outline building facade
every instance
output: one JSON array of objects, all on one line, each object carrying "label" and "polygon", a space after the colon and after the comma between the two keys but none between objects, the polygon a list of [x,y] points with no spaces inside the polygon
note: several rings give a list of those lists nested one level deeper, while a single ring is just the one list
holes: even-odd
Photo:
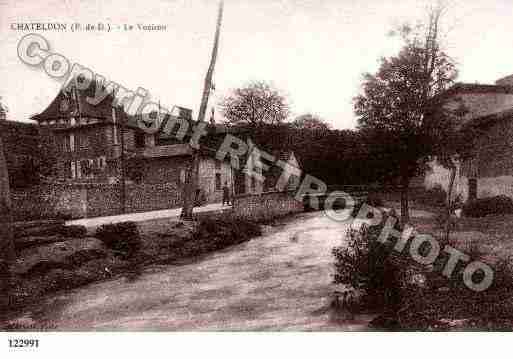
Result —
[{"label": "building facade", "polygon": [[[471,84],[457,84],[445,94],[445,105],[456,111],[460,106],[466,111],[462,117],[461,124],[463,130],[471,126],[476,134],[473,144],[473,149],[470,158],[458,166],[454,189],[454,194],[460,194],[463,200],[499,195],[506,195],[513,198],[513,75],[499,80],[493,85]],[[448,187],[450,172],[438,164],[434,162],[425,177],[425,187],[430,188],[439,184],[445,189]]]},{"label": "building facade", "polygon": [[[144,131],[137,125],[140,119],[127,115],[120,107],[116,108],[114,95],[109,95],[97,105],[91,105],[88,101],[88,97],[93,97],[96,85],[93,81],[87,90],[79,90],[71,81],[68,87],[60,91],[56,97],[44,111],[32,117],[38,123],[42,133],[53,137],[57,152],[57,177],[59,181],[75,184],[81,183],[112,184],[119,183],[123,173],[126,182],[150,184],[173,184],[180,192],[185,182],[186,174],[192,164],[193,149],[188,143],[191,134],[187,133],[181,141],[163,134],[163,130],[172,118],[168,113],[161,122],[159,129],[151,133]],[[199,176],[199,185],[202,198],[208,202],[221,202],[224,185],[228,186],[232,193],[259,193],[274,189],[273,185],[255,180],[243,172],[232,169],[229,160],[220,161],[215,158],[215,151],[202,151],[200,155]],[[206,142],[219,145],[226,134],[235,130],[211,123]],[[180,108],[174,117],[186,121],[190,124],[189,129],[193,128],[192,111],[184,108]],[[295,165],[299,166],[293,154],[288,153],[287,160],[292,156]]]}]

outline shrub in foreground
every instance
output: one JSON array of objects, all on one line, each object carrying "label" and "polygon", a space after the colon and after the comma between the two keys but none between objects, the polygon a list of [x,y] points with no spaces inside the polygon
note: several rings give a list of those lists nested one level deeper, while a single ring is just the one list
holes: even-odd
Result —
[{"label": "shrub in foreground", "polygon": [[141,247],[141,238],[136,223],[132,222],[121,222],[123,223],[101,225],[96,232],[96,237],[102,241],[107,247],[119,252],[122,256],[130,257],[139,251]]},{"label": "shrub in foreground", "polygon": [[438,184],[433,187],[429,189],[423,191],[416,196],[415,200],[420,203],[431,206],[440,207],[445,205],[447,197],[447,194],[440,184]]},{"label": "shrub in foreground", "polygon": [[482,198],[471,201],[466,203],[463,207],[463,214],[468,217],[482,217],[493,214],[506,214],[513,213],[513,200],[507,196],[501,195],[499,196]]},{"label": "shrub in foreground", "polygon": [[366,294],[365,305],[372,307],[386,305],[389,307],[395,307],[399,301],[399,292],[398,273],[397,264],[393,261],[391,247],[381,244],[378,239],[384,225],[385,224],[369,227],[364,225],[357,229],[352,228],[347,231],[347,244],[343,246],[334,248],[332,252],[335,258],[335,268],[334,283],[359,290],[363,290]]},{"label": "shrub in foreground", "polygon": [[[353,209],[352,207],[351,215],[353,218],[357,218],[360,211],[360,210],[364,204],[371,207],[376,208],[384,207],[384,202],[381,197],[377,194],[373,193],[370,193],[365,200],[359,201],[355,203]],[[368,212],[368,218],[372,218],[372,214]]]},{"label": "shrub in foreground", "polygon": [[87,236],[87,230],[85,226],[77,225],[68,225],[70,226],[66,226],[62,227],[59,234],[66,237],[75,238],[82,238]]},{"label": "shrub in foreground", "polygon": [[500,258],[494,266],[494,278],[492,288],[502,290],[509,290],[513,289],[513,258],[510,256],[506,257]]},{"label": "shrub in foreground", "polygon": [[366,200],[365,203],[375,208],[384,207],[384,202],[382,198],[379,194],[374,192],[370,192],[368,195]]},{"label": "shrub in foreground", "polygon": [[225,218],[218,219],[210,218],[206,218],[199,221],[197,228],[193,236],[194,240],[199,241],[205,241],[216,249],[243,242],[253,237],[261,235],[261,230],[259,225],[253,222],[239,219]]}]

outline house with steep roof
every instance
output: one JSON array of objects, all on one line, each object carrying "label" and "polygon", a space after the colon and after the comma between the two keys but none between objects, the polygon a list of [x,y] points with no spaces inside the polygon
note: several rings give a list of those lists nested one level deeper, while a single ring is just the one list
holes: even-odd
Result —
[{"label": "house with steep roof", "polygon": [[[493,84],[479,84],[459,83],[448,90],[444,95],[444,105],[454,110],[462,109],[462,130],[471,125],[477,134],[474,141],[472,154],[469,159],[461,163],[457,171],[454,190],[456,194],[460,194],[464,200],[499,195],[506,195],[513,198],[513,75],[498,80]],[[449,171],[434,163],[426,174],[424,183],[427,188],[431,188],[439,183],[446,190],[449,182]]]},{"label": "house with steep roof", "polygon": [[[115,106],[115,96],[109,93],[98,105],[91,105],[86,99],[94,96],[96,85],[93,80],[87,90],[81,90],[72,83],[66,89],[61,90],[45,110],[31,118],[39,123],[43,131],[54,136],[58,147],[58,179],[70,183],[118,183],[124,166],[127,180],[149,184],[175,183],[178,190],[185,184],[186,174],[191,165],[193,150],[189,144],[193,123],[191,110],[179,107],[177,113],[164,115],[157,131],[145,131],[139,126],[141,118],[129,115],[121,108]],[[209,202],[219,202],[222,197],[222,188],[226,184],[236,193],[260,193],[265,190],[263,185],[257,183],[243,172],[232,169],[228,158],[224,161],[220,161],[215,158],[215,149],[200,150],[199,185],[204,198]],[[219,144],[227,133],[232,133],[245,139],[249,138],[248,131],[213,123],[210,123],[206,143]],[[188,133],[180,140],[163,132],[169,121],[178,119],[187,121],[190,125]]]}]

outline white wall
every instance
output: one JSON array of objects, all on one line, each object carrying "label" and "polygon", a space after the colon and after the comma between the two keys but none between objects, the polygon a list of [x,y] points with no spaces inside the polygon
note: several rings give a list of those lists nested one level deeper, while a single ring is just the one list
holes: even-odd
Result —
[{"label": "white wall", "polygon": [[[509,175],[510,176],[503,176],[482,178],[478,178],[477,183],[477,198],[490,197],[490,196],[505,195],[513,198],[513,176]],[[429,189],[434,187],[436,184],[440,184],[443,189],[447,191],[450,177],[450,172],[438,164],[434,162],[430,164],[432,170],[427,172],[425,177],[424,184],[425,188]],[[455,180],[454,195],[461,194],[465,201],[468,197],[468,179],[460,174],[459,170]]]},{"label": "white wall", "polygon": [[229,188],[233,188],[232,182],[233,184],[232,171],[229,162],[222,162],[219,171],[216,167],[217,160],[212,158],[202,158],[200,162],[199,171],[199,185],[207,197],[207,202],[218,202],[222,200],[222,189],[216,191],[215,184],[216,173],[221,173],[221,188],[226,182]]},{"label": "white wall", "polygon": [[498,177],[479,178],[477,186],[477,194],[478,198],[493,196],[501,195],[505,195],[509,197],[513,198],[513,176],[500,176]]},{"label": "white wall", "polygon": [[[431,169],[426,172],[424,182],[424,186],[426,189],[430,189],[434,187],[439,183],[446,192],[449,186],[450,178],[450,171],[442,166],[436,161],[432,161],[429,165]],[[460,170],[460,166],[458,165],[456,176],[453,189],[453,198],[459,194],[461,195],[464,202],[468,197],[468,179],[462,175]]]}]

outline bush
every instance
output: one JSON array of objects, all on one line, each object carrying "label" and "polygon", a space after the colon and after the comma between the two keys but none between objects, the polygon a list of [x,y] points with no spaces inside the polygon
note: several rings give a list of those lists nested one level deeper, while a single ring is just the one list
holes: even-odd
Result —
[{"label": "bush", "polygon": [[101,225],[96,232],[96,237],[102,241],[107,247],[119,252],[122,256],[131,257],[140,250],[142,244],[139,231],[135,222],[123,222],[122,223]]},{"label": "bush", "polygon": [[205,241],[215,249],[220,249],[235,244],[244,242],[253,237],[261,235],[261,230],[259,225],[253,222],[239,219],[225,218],[220,218],[216,219],[212,218],[205,218],[200,221],[193,237],[197,241]]},{"label": "bush", "polygon": [[[357,218],[357,217],[362,206],[365,204],[368,206],[376,208],[384,207],[384,202],[381,197],[377,194],[370,193],[365,200],[356,202],[352,210],[351,215],[353,218]],[[370,212],[366,217],[371,218],[372,214]]]},{"label": "bush", "polygon": [[440,184],[436,184],[433,188],[422,191],[415,196],[415,200],[418,202],[426,205],[438,207],[445,206],[447,198],[447,194]]},{"label": "bush", "polygon": [[378,193],[374,193],[373,192],[369,193],[365,202],[367,204],[371,206],[376,208],[380,207],[384,207],[384,202],[380,195]]},{"label": "bush", "polygon": [[463,214],[468,217],[482,217],[493,214],[506,214],[513,213],[513,200],[506,196],[502,195],[500,196],[490,197],[477,199],[473,201],[467,202],[463,207]]},{"label": "bush", "polygon": [[77,225],[68,225],[70,226],[65,226],[61,229],[59,234],[60,234],[65,237],[76,238],[82,238],[87,236],[87,230],[85,226]]},{"label": "bush", "polygon": [[392,248],[377,241],[386,221],[386,217],[381,225],[369,227],[364,225],[357,229],[350,228],[347,233],[347,245],[334,248],[332,252],[335,258],[335,268],[334,283],[344,285],[355,289],[364,290],[366,294],[366,304],[372,307],[384,305],[391,307],[397,306],[399,302],[399,291],[398,272],[397,267],[391,256]]},{"label": "bush", "polygon": [[498,260],[494,267],[494,278],[492,286],[496,289],[509,290],[513,288],[513,263],[512,258],[510,255],[509,257],[501,258]]}]

